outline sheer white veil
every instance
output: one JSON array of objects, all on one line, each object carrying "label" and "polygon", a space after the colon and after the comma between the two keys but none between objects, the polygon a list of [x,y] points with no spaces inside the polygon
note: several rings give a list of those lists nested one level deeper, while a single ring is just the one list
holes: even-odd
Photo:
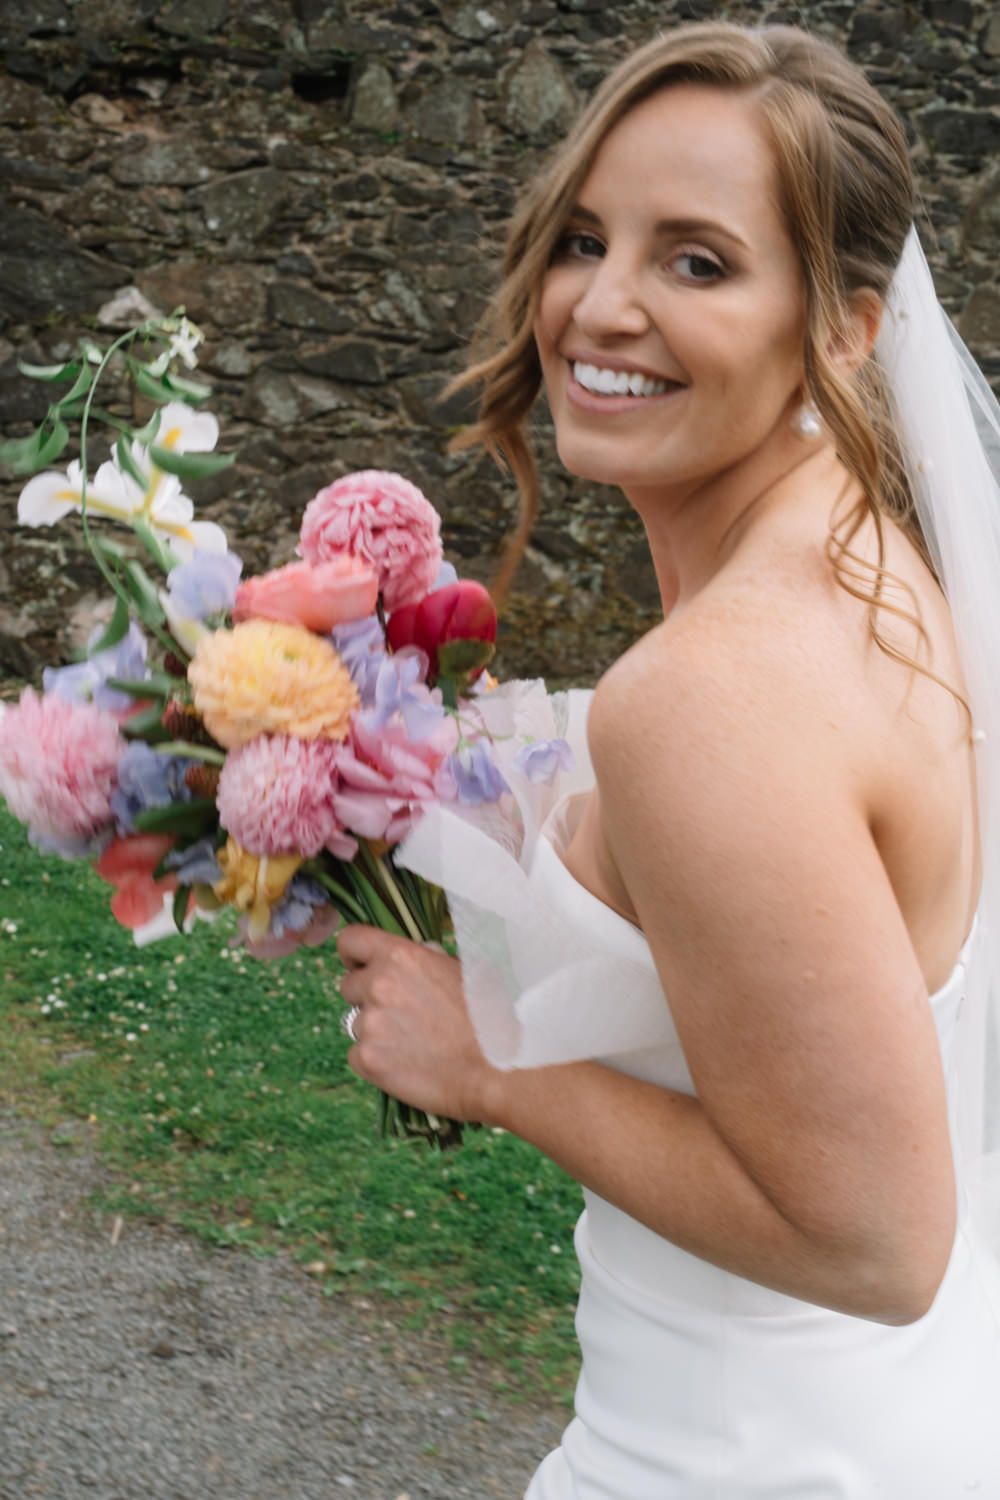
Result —
[{"label": "sheer white veil", "polygon": [[916,511],[952,615],[972,713],[983,868],[981,898],[965,961],[964,993],[945,1061],[949,1073],[953,1138],[960,1189],[976,1227],[1000,1255],[1000,480],[1000,406],[940,304],[915,227],[911,228],[889,292],[875,351],[885,379]]}]

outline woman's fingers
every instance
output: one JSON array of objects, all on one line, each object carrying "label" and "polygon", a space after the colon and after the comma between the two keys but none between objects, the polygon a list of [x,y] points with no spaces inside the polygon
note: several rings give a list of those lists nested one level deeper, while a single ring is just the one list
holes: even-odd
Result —
[{"label": "woman's fingers", "polygon": [[375,958],[397,943],[409,943],[409,940],[389,934],[374,926],[357,923],[352,923],[341,928],[335,939],[338,956],[348,969],[370,964]]}]

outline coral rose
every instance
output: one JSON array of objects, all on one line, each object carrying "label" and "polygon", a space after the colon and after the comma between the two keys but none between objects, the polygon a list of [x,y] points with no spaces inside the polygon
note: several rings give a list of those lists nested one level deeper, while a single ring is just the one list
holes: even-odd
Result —
[{"label": "coral rose", "polygon": [[317,493],[304,512],[298,553],[312,564],[322,563],[345,551],[371,565],[376,570],[385,608],[390,611],[419,600],[433,588],[442,559],[439,514],[417,487],[392,471],[365,470],[347,475]]},{"label": "coral rose", "polygon": [[378,591],[378,575],[361,560],[344,553],[317,564],[306,562],[293,563],[243,582],[237,590],[233,610],[233,622],[257,618],[298,625],[317,633],[328,634],[337,626],[366,617],[375,609]]},{"label": "coral rose", "polygon": [[17,704],[0,716],[0,792],[14,816],[27,825],[35,842],[68,855],[87,853],[89,842],[112,823],[111,795],[117,783],[117,766],[126,746],[120,735],[116,718],[90,704],[68,701],[53,694],[40,695],[28,687]]},{"label": "coral rose", "polygon": [[229,750],[267,733],[290,734],[306,740],[319,739],[344,740],[350,716],[361,700],[349,673],[330,643],[302,627],[250,619],[229,630],[214,631],[201,639],[187,671],[195,706],[212,736]]},{"label": "coral rose", "polygon": [[220,822],[225,829],[248,853],[259,856],[294,853],[311,859],[327,846],[339,857],[350,860],[357,851],[356,841],[345,836],[332,804],[337,780],[337,747],[328,740],[307,741],[287,736],[262,736],[229,753],[221,772],[217,797]]}]

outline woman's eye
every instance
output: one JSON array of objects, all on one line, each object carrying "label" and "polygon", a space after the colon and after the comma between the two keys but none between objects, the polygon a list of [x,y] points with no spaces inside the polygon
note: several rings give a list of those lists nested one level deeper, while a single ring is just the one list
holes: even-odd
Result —
[{"label": "woman's eye", "polygon": [[604,244],[595,236],[586,232],[576,231],[564,233],[556,247],[557,254],[580,258],[602,257],[604,253]]},{"label": "woman's eye", "polygon": [[688,262],[689,270],[685,274],[686,278],[693,282],[701,282],[705,283],[721,279],[725,274],[724,268],[712,258],[693,252],[688,251],[679,253],[675,263]]}]

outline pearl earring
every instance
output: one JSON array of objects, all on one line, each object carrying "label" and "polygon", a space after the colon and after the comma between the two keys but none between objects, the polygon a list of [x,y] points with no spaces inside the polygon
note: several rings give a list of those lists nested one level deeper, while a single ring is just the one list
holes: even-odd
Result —
[{"label": "pearl earring", "polygon": [[796,433],[805,440],[819,436],[822,430],[818,412],[809,400],[804,400],[793,417],[791,425]]}]

